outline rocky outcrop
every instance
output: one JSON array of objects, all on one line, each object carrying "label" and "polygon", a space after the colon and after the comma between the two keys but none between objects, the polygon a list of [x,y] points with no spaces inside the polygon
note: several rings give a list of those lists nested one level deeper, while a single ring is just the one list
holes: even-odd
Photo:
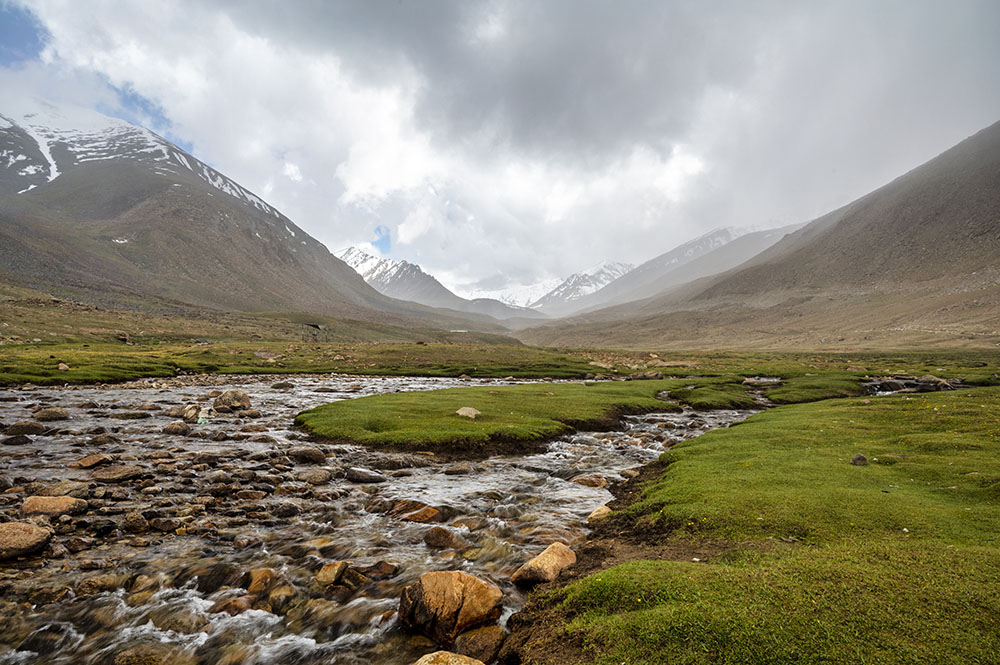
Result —
[{"label": "rocky outcrop", "polygon": [[564,544],[556,542],[546,548],[543,552],[521,566],[511,577],[512,582],[520,586],[532,586],[540,583],[551,582],[557,578],[560,572],[576,562],[576,554]]},{"label": "rocky outcrop", "polygon": [[495,585],[460,571],[443,571],[423,574],[417,583],[407,587],[402,591],[399,609],[399,616],[402,622],[444,645],[450,645],[458,635],[467,630],[496,621],[501,613],[502,591]]}]

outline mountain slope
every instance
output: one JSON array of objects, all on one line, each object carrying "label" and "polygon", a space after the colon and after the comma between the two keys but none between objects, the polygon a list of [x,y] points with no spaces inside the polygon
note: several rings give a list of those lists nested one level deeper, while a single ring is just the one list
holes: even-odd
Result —
[{"label": "mountain slope", "polygon": [[[88,110],[33,101],[1,100],[0,105],[0,268],[6,281],[109,304],[142,302],[145,297],[169,299],[204,307],[248,311],[311,311],[328,315],[406,325],[411,316],[441,326],[470,327],[469,317],[386,298],[363,282],[357,274],[278,211],[251,192],[150,131]],[[476,324],[496,330],[495,323],[481,317]]]},{"label": "mountain slope", "polygon": [[337,257],[349,265],[371,286],[384,295],[401,300],[410,301],[433,307],[449,308],[458,311],[485,315],[500,319],[509,319],[515,317],[542,318],[540,314],[529,309],[511,306],[497,300],[483,298],[470,300],[458,296],[446,288],[434,277],[426,273],[416,264],[373,256],[355,247],[350,247],[335,253]]},{"label": "mountain slope", "polygon": [[596,311],[565,323],[527,330],[519,336],[528,342],[551,344],[593,344],[650,347],[810,347],[845,348],[936,344],[990,346],[1000,343],[1000,126],[999,122],[881,188],[791,233],[741,266],[627,307]]}]

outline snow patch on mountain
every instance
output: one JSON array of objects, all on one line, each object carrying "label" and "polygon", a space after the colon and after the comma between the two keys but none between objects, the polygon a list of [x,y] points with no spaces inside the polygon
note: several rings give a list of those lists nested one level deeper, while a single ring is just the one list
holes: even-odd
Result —
[{"label": "snow patch on mountain", "polygon": [[509,306],[527,308],[533,303],[561,284],[563,280],[556,278],[555,278],[528,285],[514,285],[499,289],[467,289],[455,290],[461,296],[470,299],[487,298],[501,301]]},{"label": "snow patch on mountain", "polygon": [[602,288],[607,284],[632,270],[634,266],[626,263],[605,261],[569,276],[553,289],[531,304],[531,308],[540,308],[556,303],[570,302],[595,292]]}]

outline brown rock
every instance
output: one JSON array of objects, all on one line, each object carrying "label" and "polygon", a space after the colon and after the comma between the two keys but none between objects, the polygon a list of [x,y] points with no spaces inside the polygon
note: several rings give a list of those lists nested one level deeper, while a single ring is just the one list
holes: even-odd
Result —
[{"label": "brown rock", "polygon": [[19,522],[0,523],[0,560],[24,556],[41,550],[48,544],[53,535],[51,531],[29,523]]},{"label": "brown rock", "polygon": [[70,366],[65,363],[59,363],[57,366],[57,370],[60,371],[70,371]]},{"label": "brown rock", "polygon": [[294,460],[301,463],[324,464],[326,461],[326,457],[323,451],[316,447],[310,446],[300,446],[288,450],[287,454]]},{"label": "brown rock", "polygon": [[183,651],[181,648],[162,643],[152,643],[139,645],[120,652],[114,658],[113,665],[195,665],[197,661],[193,654]]},{"label": "brown rock", "polygon": [[225,407],[234,410],[250,409],[251,405],[251,401],[249,396],[245,391],[237,389],[232,389],[224,392],[214,400],[214,406],[217,410],[220,407]]},{"label": "brown rock", "polygon": [[148,531],[150,527],[149,523],[142,514],[136,511],[126,513],[119,523],[119,528],[126,533],[142,533]]},{"label": "brown rock", "polygon": [[588,522],[594,522],[606,517],[612,513],[611,509],[606,505],[602,505],[597,508],[591,512],[587,519]]},{"label": "brown rock", "polygon": [[314,485],[321,485],[329,482],[332,476],[331,472],[328,470],[320,468],[310,468],[296,474],[296,480]]},{"label": "brown rock", "polygon": [[268,602],[274,613],[281,614],[283,610],[295,596],[296,592],[295,588],[288,584],[284,584],[272,589],[268,595]]},{"label": "brown rock", "polygon": [[491,625],[478,628],[464,632],[457,637],[453,646],[454,650],[459,654],[473,658],[486,663],[494,661],[507,636],[506,631],[498,625]]},{"label": "brown rock", "polygon": [[115,466],[103,467],[96,470],[92,473],[92,478],[98,482],[109,483],[114,483],[123,482],[137,478],[143,475],[145,470],[140,467],[124,465],[117,465]]},{"label": "brown rock", "polygon": [[428,530],[423,539],[428,546],[434,548],[441,548],[460,549],[468,544],[447,528],[439,526],[435,526]]},{"label": "brown rock", "polygon": [[42,515],[50,517],[57,517],[61,515],[76,515],[87,511],[88,504],[86,500],[68,496],[30,496],[23,501],[22,512],[26,515]]},{"label": "brown rock", "polygon": [[274,570],[270,568],[258,568],[250,570],[250,584],[247,589],[250,594],[261,594],[268,590],[274,582],[276,578],[276,574]]},{"label": "brown rock", "polygon": [[451,644],[458,635],[468,629],[496,621],[501,614],[502,591],[495,585],[458,570],[425,573],[416,583],[405,588],[400,596],[399,617],[405,623],[442,644]]},{"label": "brown rock", "polygon": [[326,563],[316,575],[316,579],[319,583],[324,585],[337,583],[349,565],[349,562],[343,561]]},{"label": "brown rock", "polygon": [[546,548],[543,552],[520,567],[511,577],[511,581],[520,586],[530,586],[541,583],[554,581],[562,570],[576,562],[576,555],[572,550],[562,543],[557,542]]},{"label": "brown rock", "polygon": [[70,496],[80,498],[87,498],[89,494],[89,488],[87,483],[69,480],[54,483],[46,486],[34,493],[38,496],[44,496],[48,497],[61,496]]},{"label": "brown rock", "polygon": [[13,446],[27,445],[33,442],[29,436],[23,435],[15,435],[6,437],[0,440],[0,445]]},{"label": "brown rock", "polygon": [[48,428],[40,423],[34,421],[27,420],[16,422],[6,428],[5,434],[9,436],[24,435],[39,435],[45,432]]},{"label": "brown rock", "polygon": [[425,655],[411,665],[484,665],[483,661],[473,658],[445,651],[439,651]]},{"label": "brown rock", "polygon": [[868,460],[866,456],[860,453],[858,453],[850,459],[850,464],[858,466],[864,466],[868,465]]},{"label": "brown rock", "polygon": [[245,595],[234,598],[220,600],[210,609],[209,613],[215,613],[224,612],[234,616],[251,609],[254,601],[254,597],[249,595]]},{"label": "brown rock", "polygon": [[33,417],[40,422],[48,422],[53,421],[66,420],[70,418],[68,411],[66,409],[58,407],[47,407],[34,412]]},{"label": "brown rock", "polygon": [[177,422],[171,423],[164,427],[162,431],[165,434],[172,435],[187,436],[191,431],[191,427],[186,422],[178,421]]},{"label": "brown rock", "polygon": [[88,455],[71,465],[76,468],[88,469],[112,462],[114,460],[111,456],[101,453],[94,453],[89,455]]},{"label": "brown rock", "polygon": [[607,481],[601,474],[581,474],[570,479],[570,481],[581,485],[599,489],[603,489],[607,485]]}]

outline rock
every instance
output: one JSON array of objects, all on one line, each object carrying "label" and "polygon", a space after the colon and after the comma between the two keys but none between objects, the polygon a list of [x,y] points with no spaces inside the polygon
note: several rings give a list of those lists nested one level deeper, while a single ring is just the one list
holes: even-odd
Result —
[{"label": "rock", "polygon": [[591,512],[587,519],[588,523],[597,521],[610,515],[612,511],[608,506],[602,505],[597,508]]},{"label": "rock", "polygon": [[120,440],[112,434],[106,433],[101,433],[91,438],[88,444],[95,446],[111,445],[120,443]]},{"label": "rock", "polygon": [[16,422],[6,428],[5,434],[9,436],[24,435],[39,435],[48,430],[45,426],[38,422],[26,420]]},{"label": "rock", "polygon": [[26,515],[42,515],[50,517],[57,517],[63,515],[76,515],[85,512],[88,507],[87,500],[68,496],[30,496],[23,502],[21,510]]},{"label": "rock", "polygon": [[502,592],[497,586],[460,571],[427,572],[414,584],[403,589],[399,609],[399,616],[401,621],[442,644],[449,645],[462,632],[497,620],[501,614]]},{"label": "rock", "polygon": [[48,422],[53,421],[66,420],[70,418],[68,411],[66,409],[58,407],[47,407],[34,412],[33,417],[40,422]]},{"label": "rock", "polygon": [[460,407],[455,413],[459,416],[475,420],[481,413],[480,411],[472,407]]},{"label": "rock", "polygon": [[308,446],[303,446],[299,447],[295,447],[287,451],[288,456],[294,460],[301,463],[324,464],[326,461],[326,456],[323,451],[316,447]]},{"label": "rock", "polygon": [[458,463],[452,464],[443,469],[446,475],[467,475],[473,473],[475,469],[471,463],[467,462],[462,462]]},{"label": "rock", "polygon": [[31,652],[43,658],[34,662],[50,662],[47,656],[55,654],[61,650],[72,645],[79,634],[75,632],[69,624],[63,623],[49,623],[31,633],[17,645],[17,650],[23,652]]},{"label": "rock", "polygon": [[379,483],[386,482],[388,479],[383,475],[373,471],[359,467],[349,467],[345,473],[347,480],[358,483]]},{"label": "rock", "polygon": [[214,406],[217,410],[221,407],[225,407],[235,411],[238,410],[249,409],[251,406],[251,401],[249,395],[244,391],[237,389],[231,389],[224,392],[214,400]]},{"label": "rock", "polygon": [[438,548],[460,549],[468,545],[466,542],[460,538],[450,530],[441,526],[434,526],[425,535],[423,540],[429,547]]},{"label": "rock", "polygon": [[190,434],[192,428],[185,422],[180,421],[171,423],[164,427],[162,431],[164,434],[173,435],[186,436]]},{"label": "rock", "polygon": [[858,466],[864,466],[868,465],[868,460],[866,456],[860,453],[858,453],[850,459],[850,464]]},{"label": "rock", "polygon": [[77,595],[91,595],[107,591],[113,591],[121,587],[122,577],[111,573],[106,573],[87,578],[77,585],[76,589]]},{"label": "rock", "polygon": [[268,603],[271,607],[273,612],[280,615],[284,609],[288,604],[296,595],[296,591],[294,587],[288,584],[283,584],[272,589],[268,595]]},{"label": "rock", "polygon": [[155,517],[149,520],[149,525],[155,530],[163,532],[174,532],[183,526],[183,524],[179,519],[170,517]]},{"label": "rock", "polygon": [[570,479],[570,482],[598,489],[603,489],[607,484],[607,480],[602,475],[594,473],[596,474],[584,474],[578,475]]},{"label": "rock", "polygon": [[89,496],[89,487],[87,483],[70,480],[66,480],[47,485],[33,493],[38,496],[44,496],[48,497],[59,496],[70,496],[84,499]]},{"label": "rock", "polygon": [[83,469],[88,469],[112,462],[114,460],[111,456],[101,453],[92,453],[79,460],[70,466]]},{"label": "rock", "polygon": [[495,660],[507,636],[506,631],[498,625],[480,627],[464,632],[456,638],[453,647],[457,653],[485,663],[489,663]]},{"label": "rock", "polygon": [[344,561],[326,563],[316,575],[316,581],[323,585],[335,584],[339,581],[345,570],[349,567],[349,563]]},{"label": "rock", "polygon": [[198,420],[201,413],[201,407],[197,404],[188,404],[183,409],[180,416],[185,423],[197,423]]},{"label": "rock", "polygon": [[576,554],[564,544],[557,542],[549,546],[540,554],[524,564],[512,575],[511,581],[520,586],[531,586],[541,583],[554,581],[558,576],[560,572],[576,562]]},{"label": "rock", "polygon": [[439,651],[425,655],[411,665],[484,665],[483,661],[473,658],[446,651]]},{"label": "rock", "polygon": [[250,583],[247,590],[249,594],[261,594],[267,591],[273,584],[276,578],[276,572],[270,568],[258,568],[250,570]]},{"label": "rock", "polygon": [[126,513],[119,523],[119,528],[126,533],[142,533],[148,531],[150,527],[149,523],[143,515],[137,511]]},{"label": "rock", "polygon": [[145,472],[141,467],[124,465],[111,466],[99,468],[93,472],[91,477],[98,482],[109,483],[115,483],[128,481],[142,476]]},{"label": "rock", "polygon": [[65,363],[59,363],[57,366],[57,370],[60,371],[70,371],[70,368],[71,369],[69,365]]},{"label": "rock", "polygon": [[296,504],[290,501],[286,501],[275,507],[272,512],[276,517],[285,518],[297,515],[302,509]]},{"label": "rock", "polygon": [[293,383],[284,381],[271,385],[271,388],[277,390],[284,390],[291,389],[295,387]]},{"label": "rock", "polygon": [[441,512],[435,508],[414,500],[403,500],[395,503],[388,511],[388,515],[394,517],[409,521],[421,523],[434,522],[440,522],[445,519]]},{"label": "rock", "polygon": [[47,546],[53,535],[52,531],[24,522],[5,522],[0,524],[0,560],[24,556],[38,551]]},{"label": "rock", "polygon": [[151,643],[136,646],[122,651],[115,655],[113,665],[195,665],[197,661],[195,655],[180,648],[164,643]]},{"label": "rock", "polygon": [[19,445],[27,445],[33,442],[29,436],[23,435],[7,436],[0,441],[0,445],[10,446]]},{"label": "rock", "polygon": [[233,598],[219,600],[208,612],[213,614],[223,612],[235,616],[251,609],[255,599],[250,594]]},{"label": "rock", "polygon": [[332,476],[331,472],[325,469],[319,468],[313,468],[299,472],[296,476],[297,480],[314,485],[321,485],[329,482]]},{"label": "rock", "polygon": [[395,576],[399,573],[399,566],[383,560],[381,560],[373,564],[362,568],[358,571],[367,578],[378,581],[388,579]]}]

